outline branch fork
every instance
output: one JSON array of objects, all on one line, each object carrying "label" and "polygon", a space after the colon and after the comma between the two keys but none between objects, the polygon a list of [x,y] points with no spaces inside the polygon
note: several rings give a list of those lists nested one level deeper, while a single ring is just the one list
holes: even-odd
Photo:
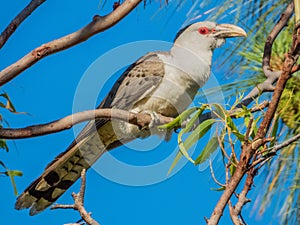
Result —
[{"label": "branch fork", "polygon": [[61,204],[57,204],[51,207],[52,210],[57,209],[73,209],[79,212],[82,219],[83,220],[89,225],[101,225],[91,217],[91,213],[88,213],[85,208],[84,205],[84,198],[86,186],[86,171],[84,168],[81,173],[81,184],[80,191],[77,193],[72,192],[72,197],[74,201],[74,204],[70,205]]}]

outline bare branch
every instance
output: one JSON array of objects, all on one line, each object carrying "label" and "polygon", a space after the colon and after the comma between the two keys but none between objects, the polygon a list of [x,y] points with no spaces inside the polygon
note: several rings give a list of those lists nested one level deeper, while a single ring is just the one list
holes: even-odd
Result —
[{"label": "bare branch", "polygon": [[[94,120],[95,118],[112,119],[116,119],[120,120],[136,125],[143,128],[148,126],[152,119],[150,115],[145,113],[131,113],[127,111],[116,109],[98,109],[94,110],[90,110],[77,113],[70,115],[58,120],[49,123],[37,125],[30,126],[23,128],[0,128],[0,138],[5,139],[17,139],[34,137],[53,133],[68,129],[69,129],[76,124],[89,120]],[[159,120],[160,124],[165,124],[170,122],[174,119],[172,118],[159,115],[160,122]]]},{"label": "bare branch", "polygon": [[276,72],[272,72],[272,76],[267,77],[267,78],[263,83],[259,84],[255,87],[243,98],[241,102],[237,107],[241,107],[242,105],[246,106],[248,105],[255,99],[260,95],[265,92],[273,92],[275,88],[273,85],[279,78],[281,74],[281,71],[274,71]]},{"label": "bare branch", "polygon": [[250,189],[251,191],[251,187],[253,183],[254,175],[253,171],[249,171],[242,191],[237,197],[238,199],[238,201],[235,206],[232,206],[232,204],[229,204],[230,214],[230,216],[232,220],[235,225],[245,225],[239,217],[241,214],[242,209],[244,205],[245,205],[249,202],[251,202],[251,200],[246,197]]},{"label": "bare branch", "polygon": [[285,141],[280,144],[274,146],[265,150],[264,152],[267,152],[267,154],[258,159],[252,163],[250,168],[254,168],[255,166],[259,165],[259,167],[262,167],[262,164],[264,164],[268,161],[273,157],[275,156],[278,151],[285,147],[286,147],[294,142],[298,141],[300,138],[300,134],[298,134],[294,136]]},{"label": "bare branch", "polygon": [[280,144],[273,146],[272,150],[270,151],[274,151],[276,152],[287,146],[296,141],[300,139],[300,133],[291,138],[285,141]]},{"label": "bare branch", "polygon": [[1,49],[10,37],[24,20],[37,8],[43,3],[47,0],[33,0],[16,16],[4,30],[1,34],[0,37],[0,49]]},{"label": "bare branch", "polygon": [[23,71],[31,66],[43,58],[47,56],[66,49],[78,44],[88,39],[92,36],[107,29],[111,27],[117,23],[136,7],[142,0],[125,0],[122,4],[109,14],[105,16],[94,16],[93,21],[84,27],[79,30],[75,32],[60,38],[47,43],[35,49],[13,64],[9,66],[0,72],[0,86],[8,82],[14,78],[18,75]]},{"label": "bare branch", "polygon": [[[66,205],[58,204],[51,207],[52,211],[54,209],[73,209],[79,212],[83,220],[89,225],[99,225],[99,223],[92,218],[90,213],[87,212],[84,207],[84,195],[86,184],[86,171],[84,168],[81,173],[81,183],[80,192],[76,194],[77,193],[72,193],[73,201],[74,199],[74,204],[72,205]],[[79,223],[74,223],[77,224]]]},{"label": "bare branch", "polygon": [[238,215],[236,215],[234,206],[232,204],[230,200],[228,203],[230,215],[230,217],[234,225],[244,225],[238,217]]}]

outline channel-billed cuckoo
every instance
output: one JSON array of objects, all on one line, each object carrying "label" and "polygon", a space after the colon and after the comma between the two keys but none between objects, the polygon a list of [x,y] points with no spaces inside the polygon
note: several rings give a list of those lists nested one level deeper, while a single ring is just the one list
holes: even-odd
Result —
[{"label": "channel-billed cuckoo", "polygon": [[[192,24],[179,31],[170,52],[151,52],[140,58],[128,68],[116,82],[98,108],[114,108],[136,112],[154,113],[169,117],[175,117],[188,107],[193,100],[199,88],[204,85],[210,76],[213,50],[223,44],[226,38],[246,35],[245,31],[239,27],[229,24],[220,24],[206,21]],[[138,126],[123,122],[106,119],[96,119],[88,124],[68,148],[49,164],[43,173],[19,196],[15,205],[16,209],[30,208],[30,215],[36,214],[48,207],[60,197],[80,176],[82,169],[87,169],[106,151],[121,145],[137,137],[144,137],[151,134],[149,130],[140,130]]]}]

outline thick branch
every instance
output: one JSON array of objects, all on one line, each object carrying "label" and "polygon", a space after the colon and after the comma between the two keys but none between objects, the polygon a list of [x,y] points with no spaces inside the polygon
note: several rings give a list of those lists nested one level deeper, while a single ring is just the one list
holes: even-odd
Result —
[{"label": "thick branch", "polygon": [[38,7],[47,0],[33,0],[16,16],[4,30],[1,34],[0,37],[0,50],[6,42],[15,31],[22,22]]},{"label": "thick branch", "polygon": [[9,66],[0,72],[0,86],[8,82],[14,78],[18,75],[23,71],[31,66],[43,58],[47,56],[66,49],[78,44],[86,40],[92,36],[109,28],[113,26],[123,18],[137,6],[142,0],[126,0],[118,7],[114,11],[109,14],[105,16],[94,16],[93,21],[86,26],[79,30],[75,32],[56,40],[47,43],[35,49],[13,64]]},{"label": "thick branch", "polygon": [[[141,127],[147,127],[152,119],[149,114],[139,113],[130,113],[127,111],[116,109],[97,109],[93,110],[85,111],[73,114],[52,122],[44,124],[30,126],[23,128],[18,128],[14,129],[10,128],[4,128],[0,129],[0,138],[5,139],[14,139],[27,138],[39,136],[53,133],[68,129],[69,129],[76,124],[89,120],[93,120],[96,118],[111,119],[116,119],[128,122],[132,124],[137,125]],[[165,124],[171,122],[173,118],[163,116],[159,116],[160,124]]]},{"label": "thick branch", "polygon": [[[71,128],[75,125],[84,121],[93,120],[97,118],[108,119],[115,119],[127,122],[140,127],[148,127],[148,126],[152,119],[149,114],[141,113],[133,113],[123,110],[115,109],[101,109],[91,110],[75,113],[58,120],[43,124],[34,125],[22,128],[0,128],[0,139],[17,139],[28,138],[45,135],[62,131]],[[165,124],[171,122],[174,118],[159,115],[159,124],[155,125],[160,125]],[[264,101],[263,103],[250,109],[251,113],[262,109],[268,106],[268,102]],[[203,117],[201,116],[200,120],[203,121],[206,119],[211,118],[212,113],[208,113]],[[234,110],[228,112],[234,117],[238,109]]]}]

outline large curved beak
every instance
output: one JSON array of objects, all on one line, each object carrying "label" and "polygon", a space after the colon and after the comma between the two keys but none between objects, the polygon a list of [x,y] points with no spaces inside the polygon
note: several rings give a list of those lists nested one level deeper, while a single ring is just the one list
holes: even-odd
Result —
[{"label": "large curved beak", "polygon": [[226,38],[242,36],[247,36],[246,32],[241,28],[235,25],[229,24],[218,24],[216,27],[216,33],[215,31],[214,36],[222,38]]}]

